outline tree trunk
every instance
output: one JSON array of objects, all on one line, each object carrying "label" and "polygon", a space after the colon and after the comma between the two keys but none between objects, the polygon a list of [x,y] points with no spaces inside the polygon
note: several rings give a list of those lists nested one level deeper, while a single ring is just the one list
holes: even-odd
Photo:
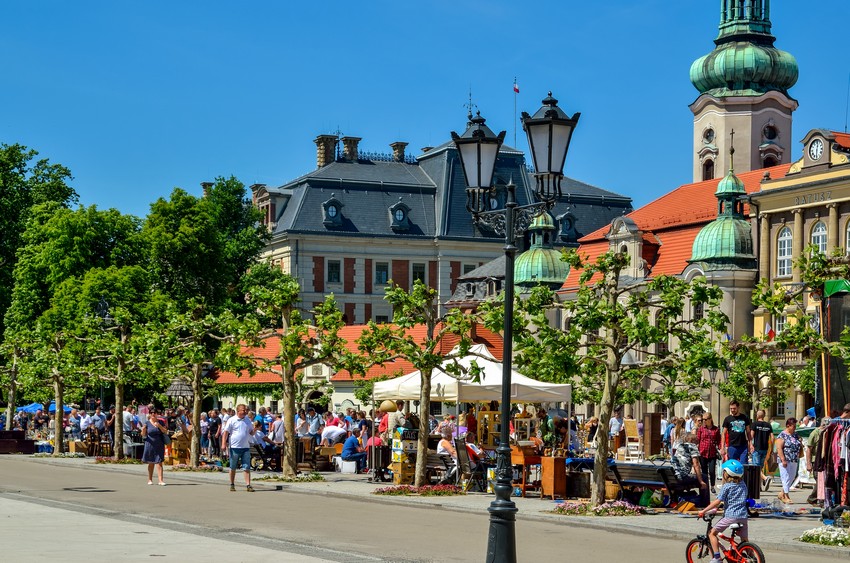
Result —
[{"label": "tree trunk", "polygon": [[615,404],[617,387],[619,383],[619,372],[608,368],[600,406],[599,425],[597,432],[597,448],[594,460],[593,483],[591,489],[591,505],[597,506],[605,502],[605,487],[610,447],[609,440],[609,425]]},{"label": "tree trunk", "polygon": [[53,456],[61,456],[64,452],[64,431],[63,424],[64,406],[63,402],[64,398],[64,382],[59,374],[54,374],[55,409],[54,418],[55,432]]},{"label": "tree trunk", "polygon": [[12,378],[9,387],[8,403],[7,408],[7,412],[4,430],[10,431],[12,427],[14,412],[16,405],[16,377],[15,370],[13,367]]},{"label": "tree trunk", "polygon": [[121,371],[119,366],[118,380],[115,385],[115,416],[113,432],[114,439],[113,446],[114,458],[120,460],[124,458],[124,434],[123,430],[124,384],[120,381]]},{"label": "tree trunk", "polygon": [[203,364],[192,364],[192,384],[193,398],[192,421],[191,446],[190,453],[190,465],[198,468],[200,460],[200,422],[203,398],[202,389]]},{"label": "tree trunk", "polygon": [[296,413],[295,406],[295,385],[294,376],[290,373],[290,369],[284,367],[282,375],[283,397],[283,417],[285,436],[285,440],[282,459],[282,475],[285,477],[294,477],[297,473],[297,446],[294,425],[294,418]]},{"label": "tree trunk", "polygon": [[428,484],[426,471],[427,461],[429,427],[430,399],[432,369],[427,370],[421,370],[420,397],[420,403],[419,418],[420,420],[415,472],[415,486],[419,487]]}]

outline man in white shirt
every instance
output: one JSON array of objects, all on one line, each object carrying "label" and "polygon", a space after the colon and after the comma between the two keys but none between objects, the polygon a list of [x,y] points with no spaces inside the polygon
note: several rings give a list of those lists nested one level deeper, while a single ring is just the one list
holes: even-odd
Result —
[{"label": "man in white shirt", "polygon": [[125,455],[131,455],[132,451],[132,439],[129,433],[135,429],[133,410],[132,407],[126,407],[125,405],[122,415],[123,439],[123,448]]},{"label": "man in white shirt", "polygon": [[609,435],[612,437],[619,435],[623,428],[624,423],[619,411],[615,411],[612,416],[609,423]]},{"label": "man in white shirt", "polygon": [[251,438],[255,433],[255,428],[251,420],[246,417],[247,405],[241,404],[237,406],[235,416],[228,419],[222,435],[222,445],[227,444],[230,449],[230,491],[235,493],[235,476],[237,466],[241,466],[248,492],[254,492],[250,478],[250,457]]},{"label": "man in white shirt", "polygon": [[86,432],[92,425],[92,419],[90,415],[84,410],[80,414],[80,426],[81,432]]},{"label": "man in white shirt", "polygon": [[341,443],[348,433],[348,431],[338,426],[325,426],[325,427],[321,435],[321,446],[332,446],[337,443]]}]

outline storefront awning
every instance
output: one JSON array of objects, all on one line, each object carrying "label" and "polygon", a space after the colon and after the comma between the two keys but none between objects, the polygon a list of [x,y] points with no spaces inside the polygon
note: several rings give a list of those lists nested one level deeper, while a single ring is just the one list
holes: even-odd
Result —
[{"label": "storefront awning", "polygon": [[835,294],[840,293],[846,293],[850,292],[850,281],[841,279],[843,280],[830,280],[825,282],[824,289],[824,296],[829,297]]}]

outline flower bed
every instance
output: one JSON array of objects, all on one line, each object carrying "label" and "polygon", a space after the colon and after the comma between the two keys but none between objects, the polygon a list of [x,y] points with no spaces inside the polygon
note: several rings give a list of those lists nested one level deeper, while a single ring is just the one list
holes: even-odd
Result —
[{"label": "flower bed", "polygon": [[85,458],[86,456],[85,454],[78,452],[76,453],[66,453],[55,455],[52,453],[38,453],[32,454],[32,457],[43,458]]},{"label": "flower bed", "polygon": [[843,547],[850,546],[850,534],[847,529],[838,528],[833,526],[822,526],[820,527],[804,531],[799,540],[805,543],[810,543],[831,546],[839,546]]},{"label": "flower bed", "polygon": [[371,494],[389,496],[408,496],[412,495],[427,496],[453,496],[466,494],[461,488],[454,485],[426,485],[419,487],[407,485],[394,486],[377,489]]},{"label": "flower bed", "polygon": [[557,505],[553,512],[557,514],[576,516],[629,516],[644,515],[648,513],[645,508],[623,501],[611,501],[594,507],[589,504],[581,503],[562,503]]},{"label": "flower bed", "polygon": [[95,463],[100,464],[142,464],[141,460],[126,457],[121,459],[117,459],[110,457],[105,457],[99,456],[95,458]]},{"label": "flower bed", "polygon": [[222,467],[214,465],[203,465],[196,467],[186,464],[179,464],[170,467],[170,471],[187,472],[219,472],[224,471]]},{"label": "flower bed", "polygon": [[305,482],[314,482],[325,481],[324,476],[316,472],[310,472],[312,473],[298,475],[294,477],[288,477],[281,475],[267,475],[253,479],[256,481],[268,481],[292,483]]}]

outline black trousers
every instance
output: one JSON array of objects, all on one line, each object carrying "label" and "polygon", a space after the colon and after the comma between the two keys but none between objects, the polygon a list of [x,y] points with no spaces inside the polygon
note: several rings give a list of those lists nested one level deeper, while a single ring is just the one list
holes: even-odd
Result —
[{"label": "black trousers", "polygon": [[715,485],[716,481],[716,458],[708,459],[700,457],[700,463],[703,476],[706,483],[711,487]]}]

